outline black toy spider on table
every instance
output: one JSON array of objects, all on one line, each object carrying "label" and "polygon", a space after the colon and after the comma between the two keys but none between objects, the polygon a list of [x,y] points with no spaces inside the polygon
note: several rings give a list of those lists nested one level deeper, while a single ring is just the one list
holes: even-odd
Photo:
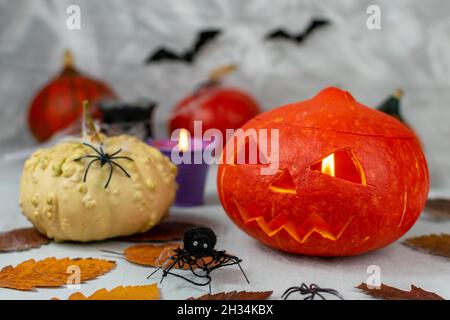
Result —
[{"label": "black toy spider on table", "polygon": [[79,161],[86,158],[92,158],[87,167],[85,172],[83,182],[86,182],[87,176],[90,168],[95,162],[100,161],[100,167],[102,167],[106,164],[108,164],[110,168],[109,176],[106,183],[104,187],[106,190],[111,180],[113,172],[113,166],[116,166],[123,171],[124,174],[129,178],[131,177],[124,168],[114,160],[125,159],[125,160],[134,161],[130,158],[125,156],[116,156],[123,150],[120,149],[111,154],[105,153],[103,149],[103,144],[100,144],[99,150],[92,145],[87,143],[82,144],[94,150],[96,154],[92,155],[87,155],[74,159],[74,161]]},{"label": "black toy spider on table", "polygon": [[[193,285],[202,286],[209,285],[209,291],[211,294],[211,272],[215,270],[226,266],[237,265],[248,283],[250,283],[240,264],[242,260],[235,256],[227,254],[225,251],[218,251],[214,249],[217,241],[216,234],[209,228],[202,227],[192,228],[186,231],[183,238],[183,248],[178,248],[173,251],[176,253],[167,260],[171,263],[164,263],[163,266],[157,269],[146,278],[149,278],[162,268],[163,273],[161,283],[168,274],[184,279]],[[202,282],[197,282],[176,273],[170,272],[176,266],[181,269],[187,265],[189,269],[196,277],[206,279]],[[196,269],[200,269],[204,273],[200,273]]]},{"label": "black toy spider on table", "polygon": [[282,297],[285,301],[292,293],[299,292],[301,296],[305,295],[309,295],[303,299],[306,300],[313,300],[316,295],[320,297],[322,300],[326,300],[322,293],[325,293],[333,295],[337,297],[342,300],[344,300],[343,298],[337,290],[328,288],[322,288],[315,284],[308,285],[310,286],[308,287],[305,283],[301,283],[300,287],[293,287],[289,288],[283,293]]}]

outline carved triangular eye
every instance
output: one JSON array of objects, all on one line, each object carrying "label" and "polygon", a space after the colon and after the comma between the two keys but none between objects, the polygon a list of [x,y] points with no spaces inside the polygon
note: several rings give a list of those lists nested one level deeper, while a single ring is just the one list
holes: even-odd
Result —
[{"label": "carved triangular eye", "polygon": [[286,193],[297,194],[295,184],[288,170],[280,170],[281,174],[278,175],[275,179],[270,185],[269,188],[273,191],[279,193]]},{"label": "carved triangular eye", "polygon": [[319,161],[310,166],[309,169],[323,173],[334,177],[340,179],[359,184],[366,185],[366,179],[364,171],[361,164],[352,152],[345,150],[340,150],[331,154]]}]

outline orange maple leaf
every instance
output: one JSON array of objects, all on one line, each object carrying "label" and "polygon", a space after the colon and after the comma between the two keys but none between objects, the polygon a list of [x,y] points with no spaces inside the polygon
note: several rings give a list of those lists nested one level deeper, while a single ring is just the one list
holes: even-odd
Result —
[{"label": "orange maple leaf", "polygon": [[108,272],[114,268],[116,264],[115,262],[101,259],[87,258],[70,259],[70,258],[57,259],[53,257],[38,261],[32,259],[22,262],[15,267],[9,266],[4,267],[0,272],[0,287],[21,290],[32,290],[38,287],[60,287],[69,283],[72,278],[76,280],[76,275],[71,268],[79,267],[79,279],[80,283],[89,280],[93,279]]},{"label": "orange maple leaf", "polygon": [[155,245],[149,244],[135,245],[125,249],[124,254],[125,258],[129,261],[136,264],[147,266],[155,267],[159,267],[163,266],[170,257],[175,254],[174,249],[179,248],[181,244],[176,243],[174,244]]},{"label": "orange maple leaf", "polygon": [[[168,265],[171,261],[170,257],[175,255],[174,250],[182,247],[182,243],[173,243],[169,244],[160,245],[150,244],[144,244],[136,245],[129,247],[125,249],[124,254],[125,258],[130,262],[140,265],[155,267],[164,267]],[[207,264],[211,262],[212,257],[203,257],[203,259],[197,260],[197,267],[203,265],[203,263]],[[190,269],[189,265],[185,264],[182,269]],[[180,269],[180,267],[177,263],[174,268]]]},{"label": "orange maple leaf", "polygon": [[83,294],[79,292],[72,294],[67,300],[160,300],[160,293],[158,288],[156,284],[150,284],[152,285],[130,286],[120,286],[116,287],[109,291],[109,290],[103,288],[98,290],[91,295],[87,297]]}]

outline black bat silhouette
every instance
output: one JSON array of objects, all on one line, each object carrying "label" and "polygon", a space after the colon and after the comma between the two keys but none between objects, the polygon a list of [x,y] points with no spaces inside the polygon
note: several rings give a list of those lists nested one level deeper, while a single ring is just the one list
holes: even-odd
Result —
[{"label": "black bat silhouette", "polygon": [[191,49],[188,50],[180,54],[175,53],[172,51],[163,47],[155,50],[146,60],[146,64],[150,64],[161,61],[181,61],[187,63],[192,63],[201,49],[209,42],[221,33],[221,30],[217,29],[209,29],[200,31]]},{"label": "black bat silhouette", "polygon": [[317,29],[330,25],[330,21],[325,19],[320,19],[316,18],[311,20],[309,24],[304,31],[296,35],[294,35],[286,31],[282,28],[276,29],[270,32],[266,35],[266,39],[282,39],[289,40],[295,42],[299,44],[303,42]]}]

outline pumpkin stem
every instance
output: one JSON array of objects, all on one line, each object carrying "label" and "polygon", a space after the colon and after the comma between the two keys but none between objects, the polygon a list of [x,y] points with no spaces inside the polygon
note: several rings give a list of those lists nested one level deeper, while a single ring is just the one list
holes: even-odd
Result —
[{"label": "pumpkin stem", "polygon": [[66,69],[70,68],[74,68],[74,58],[72,53],[71,50],[67,49],[64,51],[63,60],[63,68]]},{"label": "pumpkin stem", "polygon": [[395,90],[393,94],[393,98],[394,97],[398,100],[399,100],[403,97],[404,93],[402,89],[398,88],[400,89]]},{"label": "pumpkin stem", "polygon": [[89,111],[90,103],[86,100],[84,101],[83,102],[83,109],[82,130],[82,135],[85,136],[89,136],[90,140],[94,142],[101,142],[101,139],[98,131],[95,126],[94,122]]},{"label": "pumpkin stem", "polygon": [[236,71],[237,69],[237,65],[235,64],[228,64],[216,68],[212,70],[209,74],[209,82],[215,83],[220,82],[220,80],[224,78],[227,75]]}]

